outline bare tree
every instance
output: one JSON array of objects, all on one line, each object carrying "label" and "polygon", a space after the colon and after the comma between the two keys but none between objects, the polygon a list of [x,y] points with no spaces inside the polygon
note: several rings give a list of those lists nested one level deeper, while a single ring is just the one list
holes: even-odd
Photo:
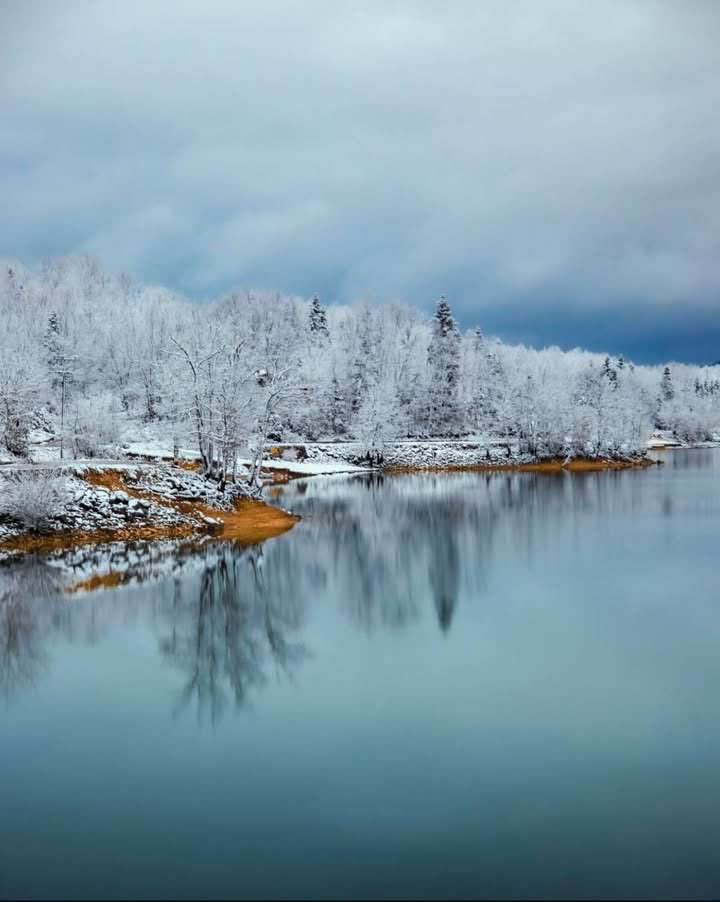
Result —
[{"label": "bare tree", "polygon": [[251,400],[244,388],[253,376],[243,362],[242,351],[247,339],[242,339],[229,350],[223,343],[212,347],[219,340],[219,336],[213,335],[210,349],[189,348],[174,336],[170,338],[187,364],[189,405],[185,407],[193,420],[196,439],[205,475],[224,484],[229,472],[235,473],[240,436],[245,412],[250,406]]}]

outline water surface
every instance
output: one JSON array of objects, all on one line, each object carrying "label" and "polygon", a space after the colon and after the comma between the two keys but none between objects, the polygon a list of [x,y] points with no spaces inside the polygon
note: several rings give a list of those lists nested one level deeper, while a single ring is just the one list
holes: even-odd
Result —
[{"label": "water surface", "polygon": [[38,559],[0,572],[0,896],[7,897],[666,897],[715,897],[720,891],[720,620],[717,555],[720,532],[720,450],[667,453],[663,468],[583,474],[456,474],[320,479],[290,484],[280,501],[305,517],[290,533],[247,550],[222,545],[149,560],[130,548],[125,563],[142,583],[93,593],[66,594],[68,578],[56,563]]}]

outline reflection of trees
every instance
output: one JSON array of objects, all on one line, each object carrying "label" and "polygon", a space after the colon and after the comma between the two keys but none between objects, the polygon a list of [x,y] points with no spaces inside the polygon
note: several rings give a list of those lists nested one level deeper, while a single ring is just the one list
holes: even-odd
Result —
[{"label": "reflection of trees", "polygon": [[21,687],[33,684],[45,668],[47,660],[43,641],[56,623],[63,624],[63,618],[49,606],[56,595],[56,587],[50,569],[34,563],[3,567],[0,573],[0,694],[8,697]]},{"label": "reflection of trees", "polygon": [[[454,475],[435,474],[406,477],[362,478],[320,485],[315,493],[312,482],[300,497],[287,499],[306,519],[283,544],[286,559],[304,596],[327,595],[338,600],[357,624],[368,631],[379,626],[403,628],[417,618],[429,599],[435,607],[437,619],[444,632],[449,629],[462,591],[475,591],[483,583],[490,556],[496,511]],[[275,554],[280,552],[281,542],[267,546],[268,559],[274,569]],[[474,476],[474,489],[484,483]]]},{"label": "reflection of trees", "polygon": [[289,675],[307,652],[302,644],[289,642],[285,633],[298,627],[298,609],[285,604],[276,604],[268,595],[262,568],[262,546],[257,546],[239,553],[235,549],[213,556],[205,565],[198,580],[183,582],[176,580],[172,605],[164,614],[170,619],[171,632],[160,642],[163,655],[186,674],[186,681],[180,696],[179,707],[185,707],[195,698],[199,717],[207,713],[213,722],[220,717],[231,698],[239,707],[246,701],[249,691],[265,683],[267,661],[273,662],[277,672]]},{"label": "reflection of trees", "polygon": [[0,692],[5,695],[9,695],[18,687],[24,684],[32,684],[42,669],[44,662],[44,657],[37,633],[37,624],[32,604],[18,594],[11,597],[0,597]]},{"label": "reflection of trees", "polygon": [[443,632],[447,632],[450,628],[454,612],[458,601],[459,579],[459,557],[455,533],[449,529],[439,535],[438,540],[433,546],[433,553],[430,566],[430,582],[439,625]]},{"label": "reflection of trees", "polygon": [[[242,704],[252,690],[264,684],[273,668],[279,675],[291,673],[305,653],[302,645],[287,638],[300,627],[307,604],[338,604],[362,630],[381,628],[402,629],[429,611],[443,632],[449,631],[460,606],[476,602],[491,589],[493,573],[506,560],[531,566],[550,532],[570,539],[589,517],[609,522],[646,509],[658,515],[664,498],[652,473],[632,471],[601,473],[465,473],[316,480],[289,485],[280,501],[305,517],[291,533],[246,550],[227,544],[188,546],[157,543],[77,550],[66,556],[65,564],[76,569],[72,583],[101,568],[121,571],[130,589],[94,595],[75,605],[57,589],[58,573],[38,560],[0,568],[0,690],[6,694],[36,678],[49,658],[45,649],[55,634],[92,642],[116,620],[144,616],[161,626],[161,653],[185,675],[179,706],[196,702],[200,714],[216,719],[229,703]],[[131,585],[146,581],[160,584],[149,590]]]},{"label": "reflection of trees", "polygon": [[581,518],[600,515],[605,518],[621,517],[657,500],[657,496],[647,491],[642,472],[533,473],[534,472],[436,473],[310,481],[287,488],[282,503],[302,514],[305,520],[283,540],[267,545],[268,568],[275,571],[281,554],[283,567],[293,574],[296,592],[307,598],[322,596],[338,601],[360,627],[369,630],[379,626],[402,628],[418,617],[423,609],[432,604],[441,631],[448,632],[462,597],[479,598],[486,591],[500,548],[524,557],[529,566],[550,532],[575,532]]},{"label": "reflection of trees", "polygon": [[[78,600],[63,594],[62,573],[35,559],[0,568],[0,691],[8,697],[39,677],[50,658],[46,648],[60,635],[92,643],[113,624],[144,616],[154,623],[157,619],[168,632],[161,641],[161,653],[187,675],[180,695],[180,708],[196,699],[199,713],[217,721],[230,699],[240,706],[252,689],[265,684],[271,665],[278,675],[290,675],[306,654],[304,645],[288,640],[288,633],[300,628],[302,607],[298,599],[287,591],[293,580],[266,576],[262,546],[240,549],[230,545],[215,545],[200,549],[186,549],[181,553],[184,566],[173,560],[165,568],[161,559],[138,552],[136,557],[125,555],[128,579],[153,579],[161,584],[148,590],[144,587],[97,594]],[[174,574],[169,583],[161,575],[169,571]],[[173,590],[168,597],[166,584]],[[77,565],[76,555],[69,563]],[[119,559],[113,549],[115,564]]]}]

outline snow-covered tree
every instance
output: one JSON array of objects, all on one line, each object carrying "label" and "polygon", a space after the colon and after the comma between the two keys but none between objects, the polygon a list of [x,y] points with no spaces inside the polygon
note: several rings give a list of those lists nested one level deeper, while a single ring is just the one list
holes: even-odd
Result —
[{"label": "snow-covered tree", "polygon": [[665,367],[638,366],[624,358],[551,348],[537,349],[505,344],[477,329],[461,335],[446,298],[439,301],[433,318],[403,303],[322,306],[318,300],[252,290],[234,291],[213,302],[196,304],[165,288],[138,284],[126,276],[105,272],[92,257],[83,255],[54,259],[32,270],[13,260],[0,264],[0,445],[5,453],[26,454],[30,430],[41,427],[64,441],[68,455],[104,454],[136,435],[197,448],[207,474],[221,480],[231,474],[238,457],[253,457],[264,441],[356,439],[375,449],[394,438],[481,435],[543,455],[614,454],[642,448],[654,428],[661,427],[690,440],[720,435],[720,366],[702,367],[673,363]]},{"label": "snow-covered tree", "polygon": [[667,402],[671,401],[674,396],[674,392],[671,373],[669,366],[664,366],[661,384],[661,400]]},{"label": "snow-covered tree", "polygon": [[309,330],[314,339],[323,339],[329,337],[329,332],[325,308],[321,304],[318,295],[315,295],[312,300],[309,318]]},{"label": "snow-covered tree", "polygon": [[438,301],[433,321],[432,337],[428,349],[429,390],[428,395],[428,428],[431,435],[443,435],[454,434],[462,429],[462,421],[459,402],[460,360],[460,333],[446,298],[442,296]]}]

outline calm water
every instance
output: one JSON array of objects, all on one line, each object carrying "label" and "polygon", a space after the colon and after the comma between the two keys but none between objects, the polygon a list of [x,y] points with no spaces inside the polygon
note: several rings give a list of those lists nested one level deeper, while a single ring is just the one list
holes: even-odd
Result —
[{"label": "calm water", "polygon": [[305,515],[294,531],[252,549],[213,548],[197,554],[150,560],[130,554],[129,565],[142,584],[88,594],[65,594],[62,571],[41,561],[0,573],[0,897],[414,896],[713,897],[720,893],[720,603],[718,571],[720,528],[720,450],[668,453],[664,468],[593,474],[474,474],[316,480],[290,485],[281,502]]}]

